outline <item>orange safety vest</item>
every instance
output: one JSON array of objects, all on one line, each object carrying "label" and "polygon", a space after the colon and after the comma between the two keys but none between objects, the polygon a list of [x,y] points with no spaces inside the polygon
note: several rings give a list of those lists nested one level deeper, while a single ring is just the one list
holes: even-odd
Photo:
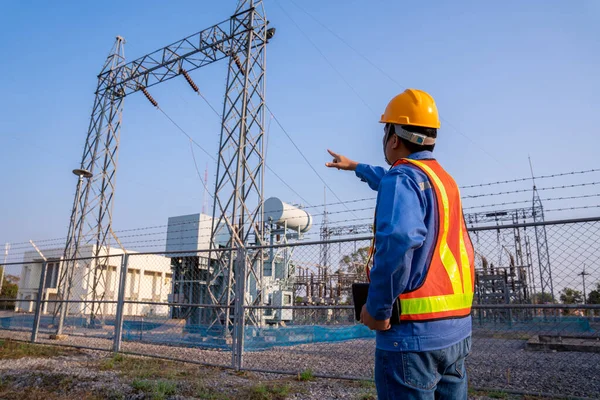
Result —
[{"label": "orange safety vest", "polygon": [[[460,194],[458,187],[454,180],[440,165],[436,160],[423,160],[401,159],[393,165],[411,164],[425,173],[435,194],[438,219],[438,231],[434,250],[426,276],[421,286],[414,290],[405,292],[399,295],[401,309],[400,316],[401,321],[428,321],[452,318],[459,318],[468,316],[471,311],[474,289],[474,250],[467,231],[462,210]],[[367,262],[367,275],[369,275],[369,267]],[[372,246],[371,255],[376,251]]]}]

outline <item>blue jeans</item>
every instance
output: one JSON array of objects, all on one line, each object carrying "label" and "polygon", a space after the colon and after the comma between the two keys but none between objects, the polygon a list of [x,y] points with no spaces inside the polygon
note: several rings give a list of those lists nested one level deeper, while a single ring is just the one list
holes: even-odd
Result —
[{"label": "blue jeans", "polygon": [[399,352],[376,349],[375,362],[375,382],[379,400],[447,400],[467,400],[467,376],[465,366],[465,359],[471,351],[471,336],[462,341],[444,349],[420,352]]}]

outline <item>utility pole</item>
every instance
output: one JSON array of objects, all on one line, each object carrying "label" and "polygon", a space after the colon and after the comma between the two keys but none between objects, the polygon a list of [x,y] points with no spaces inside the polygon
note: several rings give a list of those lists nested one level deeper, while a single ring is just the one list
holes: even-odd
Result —
[{"label": "utility pole", "polygon": [[583,276],[582,277],[583,285],[583,290],[584,304],[587,304],[586,285],[585,279],[586,275],[588,275],[590,274],[585,271],[585,264],[583,264],[583,269],[581,273],[577,275]]}]

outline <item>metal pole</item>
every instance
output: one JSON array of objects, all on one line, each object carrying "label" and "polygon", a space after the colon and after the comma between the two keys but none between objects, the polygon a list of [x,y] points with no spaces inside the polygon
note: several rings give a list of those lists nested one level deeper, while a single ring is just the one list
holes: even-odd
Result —
[{"label": "metal pole", "polygon": [[115,327],[115,335],[113,343],[113,352],[119,352],[120,350],[122,339],[122,332],[124,316],[124,302],[126,283],[128,262],[129,258],[129,254],[125,254],[122,256],[121,265],[117,304]]},{"label": "metal pole", "polygon": [[[234,319],[233,331],[232,344],[232,366],[235,370],[239,370],[239,365],[238,346],[237,344],[239,335],[240,325],[239,320],[240,312],[239,307],[240,309],[239,292],[240,286],[239,284],[235,286],[235,295],[234,302],[235,300]],[[237,274],[240,284],[242,280],[239,275],[240,266],[241,248],[239,248],[237,254],[237,258],[234,264],[235,269],[235,273]]]},{"label": "metal pole", "polygon": [[589,274],[585,272],[585,264],[583,264],[583,271],[579,274],[582,276],[583,284],[583,303],[586,304],[587,304],[586,285],[585,280],[585,276]]},{"label": "metal pole", "polygon": [[[76,260],[62,263],[62,268],[68,269],[71,266],[70,270],[63,271],[65,279],[63,283],[64,286],[61,289],[61,298],[59,320],[57,326],[56,336],[62,335],[64,323],[67,313],[68,303],[63,302],[69,300],[68,298],[70,293],[72,276],[77,262]],[[75,225],[75,218],[78,212],[78,208],[81,197],[81,189],[84,177],[83,175],[79,175],[76,190],[76,196],[73,208],[74,207],[71,218],[71,225]],[[75,232],[73,229],[71,233],[74,238]]]},{"label": "metal pole", "polygon": [[41,316],[42,302],[43,304],[42,298],[44,294],[44,290],[45,282],[47,267],[47,262],[43,260],[40,276],[40,280],[36,302],[36,306],[32,331],[31,340],[32,344],[36,342],[38,333]]},{"label": "metal pole", "polygon": [[[239,128],[239,142],[237,160],[237,169],[235,173],[234,192],[240,193],[234,193],[232,220],[234,223],[238,217],[239,219],[237,234],[239,238],[240,246],[246,246],[246,234],[245,230],[246,214],[244,209],[246,196],[246,190],[247,154],[246,141],[248,137],[247,117],[249,77],[252,64],[251,65],[253,47],[252,44],[254,30],[251,30],[247,34],[247,44],[246,65],[243,74],[244,77],[243,82],[242,104]],[[233,282],[232,278],[233,272],[231,267],[230,269],[229,280],[226,298],[226,303],[229,307],[230,299],[231,287],[234,283],[237,287],[237,282]],[[228,306],[225,315],[225,334],[228,335],[228,330],[230,310]],[[248,25],[253,29],[254,17],[254,11],[251,10]],[[236,211],[241,204],[240,216],[236,215]],[[253,8],[253,0],[251,0],[250,7]],[[245,280],[245,275],[240,277]],[[261,157],[261,163],[265,162]],[[261,233],[261,243],[263,238]],[[252,227],[248,227],[248,232],[251,228]],[[260,268],[264,268],[261,264]],[[222,118],[225,119],[225,114]],[[261,198],[263,193],[260,193]]]},{"label": "metal pole", "polygon": [[243,344],[245,324],[245,294],[246,272],[246,252],[244,248],[240,248],[237,253],[236,266],[238,279],[236,282],[236,286],[234,318],[234,339],[232,345],[232,360],[233,368],[239,371],[243,365]]}]

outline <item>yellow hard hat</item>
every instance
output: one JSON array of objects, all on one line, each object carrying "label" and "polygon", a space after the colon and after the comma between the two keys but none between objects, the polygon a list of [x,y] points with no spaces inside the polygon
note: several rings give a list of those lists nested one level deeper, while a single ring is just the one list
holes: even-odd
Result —
[{"label": "yellow hard hat", "polygon": [[388,123],[402,125],[408,125],[432,128],[440,128],[440,122],[436,105],[433,97],[424,91],[415,89],[406,89],[404,92],[394,97],[388,104],[380,120],[381,123]]}]

